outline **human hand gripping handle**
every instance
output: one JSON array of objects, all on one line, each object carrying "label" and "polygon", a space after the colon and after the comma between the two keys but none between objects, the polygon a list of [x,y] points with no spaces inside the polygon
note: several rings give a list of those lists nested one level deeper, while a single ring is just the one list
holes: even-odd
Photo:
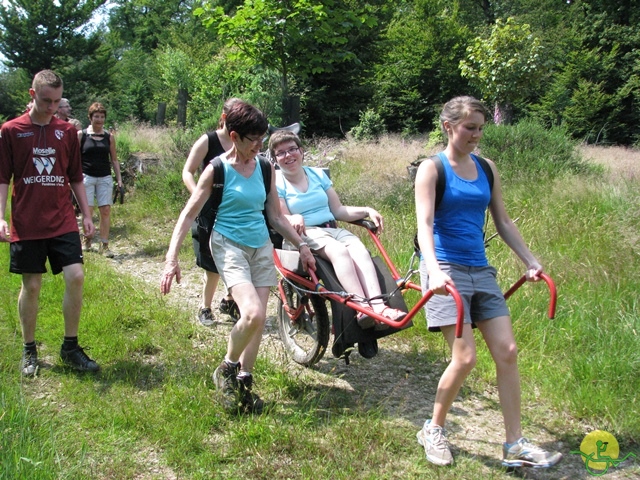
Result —
[{"label": "human hand gripping handle", "polygon": [[178,261],[176,260],[167,260],[161,278],[161,292],[166,295],[170,292],[171,286],[174,276],[175,276],[177,284],[181,282],[181,273]]},{"label": "human hand gripping handle", "polygon": [[543,268],[538,261],[533,261],[527,266],[527,270],[525,274],[526,280],[536,282],[542,279],[541,275],[543,272]]},{"label": "human hand gripping handle", "polygon": [[434,294],[443,295],[449,295],[449,291],[447,290],[447,286],[455,287],[454,281],[445,273],[439,268],[434,268],[428,272],[429,288]]},{"label": "human hand gripping handle", "polygon": [[537,261],[529,264],[526,272],[508,291],[504,293],[504,298],[507,299],[525,283],[528,281],[536,282],[542,280],[546,283],[550,294],[550,300],[548,312],[548,318],[552,319],[555,318],[555,314],[557,299],[557,290],[555,284],[550,276],[543,272],[542,266]]},{"label": "human hand gripping handle", "polygon": [[299,247],[300,259],[304,271],[308,272],[311,270],[316,271],[316,265],[315,258],[311,252],[310,248],[305,243]]},{"label": "human hand gripping handle", "polygon": [[377,229],[376,234],[379,235],[383,230],[383,218],[381,214],[377,211],[374,209],[370,207],[366,207],[367,215],[373,222],[376,225]]}]

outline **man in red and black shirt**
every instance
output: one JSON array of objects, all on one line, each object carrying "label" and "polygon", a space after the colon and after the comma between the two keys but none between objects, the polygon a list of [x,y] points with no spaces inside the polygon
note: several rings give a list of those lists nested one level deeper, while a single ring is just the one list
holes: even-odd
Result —
[{"label": "man in red and black shirt", "polygon": [[[61,360],[78,371],[99,371],[99,365],[87,356],[77,340],[84,280],[83,261],[79,231],[69,191],[69,184],[78,199],[83,216],[83,229],[85,236],[92,237],[96,231],[89,213],[83,182],[78,137],[74,126],[54,116],[62,97],[63,83],[59,76],[48,69],[35,74],[30,92],[34,105],[27,113],[4,124],[0,130],[0,241],[10,242],[10,272],[22,275],[22,285],[18,302],[24,345],[22,361],[22,375],[35,376],[38,368],[35,334],[40,289],[47,258],[54,275],[63,272],[65,291],[62,310],[64,319],[64,340],[61,350]],[[10,183],[13,179],[11,206],[11,226],[4,220]]]}]

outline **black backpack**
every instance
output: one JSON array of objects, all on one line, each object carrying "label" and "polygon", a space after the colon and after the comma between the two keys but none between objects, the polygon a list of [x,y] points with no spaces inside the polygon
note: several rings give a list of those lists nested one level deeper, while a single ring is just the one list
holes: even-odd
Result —
[{"label": "black backpack", "polygon": [[[443,197],[446,186],[446,177],[441,159],[438,154],[427,158],[433,162],[437,171],[435,205],[434,211],[438,209]],[[483,158],[477,155],[472,155],[478,162],[487,177],[491,193],[492,191],[494,183],[494,177],[493,172],[488,162]],[[418,159],[410,164],[408,168],[409,174],[413,181],[415,181],[415,176],[418,168],[424,159]],[[416,252],[419,252],[419,245],[417,232],[414,238],[414,247]]]},{"label": "black backpack", "polygon": [[[215,222],[219,206],[222,200],[224,185],[224,167],[221,159],[219,156],[210,161],[213,166],[213,189],[211,194],[205,203],[196,219],[200,251],[210,254],[209,247],[209,241]],[[257,156],[262,173],[267,198],[270,192],[272,175],[272,167],[270,162],[261,156]],[[268,229],[269,227],[267,220],[266,211],[263,210]]]}]

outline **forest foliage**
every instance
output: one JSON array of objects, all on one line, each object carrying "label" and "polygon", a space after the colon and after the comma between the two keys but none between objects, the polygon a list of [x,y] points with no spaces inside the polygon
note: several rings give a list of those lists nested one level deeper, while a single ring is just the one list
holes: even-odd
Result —
[{"label": "forest foliage", "polygon": [[276,125],[301,120],[305,136],[345,136],[365,118],[380,118],[382,130],[410,135],[431,131],[442,104],[454,95],[471,94],[483,99],[495,112],[496,123],[535,121],[545,127],[560,126],[575,139],[586,143],[636,145],[640,144],[640,12],[634,0],[344,0],[4,0],[0,5],[0,52],[4,58],[0,73],[0,122],[24,112],[31,76],[41,68],[54,68],[65,79],[65,96],[70,99],[76,116],[86,123],[86,109],[93,100],[106,104],[112,124],[131,120],[156,123],[159,104],[166,104],[166,124],[180,124],[199,131],[215,126],[224,99],[237,95],[257,104]]}]

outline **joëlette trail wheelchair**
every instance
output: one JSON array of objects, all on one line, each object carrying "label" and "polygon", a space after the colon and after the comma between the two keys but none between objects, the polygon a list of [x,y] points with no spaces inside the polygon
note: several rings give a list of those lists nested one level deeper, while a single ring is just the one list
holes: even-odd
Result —
[{"label": "jo\u00eblette trail wheelchair", "polygon": [[[353,296],[343,290],[330,263],[316,256],[316,272],[304,272],[300,265],[298,251],[282,250],[281,239],[274,239],[274,262],[281,276],[277,289],[278,304],[277,309],[277,322],[279,334],[287,353],[295,362],[308,367],[312,366],[322,359],[328,346],[331,332],[333,334],[332,354],[337,358],[343,358],[349,365],[349,356],[356,347],[360,355],[366,358],[372,358],[378,353],[378,339],[382,338],[412,326],[412,319],[434,295],[432,291],[427,291],[409,311],[403,296],[409,290],[421,291],[420,286],[410,280],[417,271],[412,268],[417,255],[413,257],[407,276],[401,276],[378,238],[374,223],[365,219],[352,223],[365,229],[378,250],[378,255],[372,256],[384,298],[391,307],[408,312],[404,318],[397,321],[381,316],[353,301]],[[463,304],[459,294],[455,288],[447,286],[447,290],[457,305],[456,337],[461,338],[464,318]],[[542,277],[549,289],[550,299],[548,318],[554,318],[557,298],[555,283],[544,273]],[[383,327],[378,326],[366,329],[361,328],[356,321],[356,312],[362,312],[380,322]],[[503,295],[508,298],[525,283],[527,277],[523,276]],[[327,307],[327,299],[331,307],[331,318]]]}]

